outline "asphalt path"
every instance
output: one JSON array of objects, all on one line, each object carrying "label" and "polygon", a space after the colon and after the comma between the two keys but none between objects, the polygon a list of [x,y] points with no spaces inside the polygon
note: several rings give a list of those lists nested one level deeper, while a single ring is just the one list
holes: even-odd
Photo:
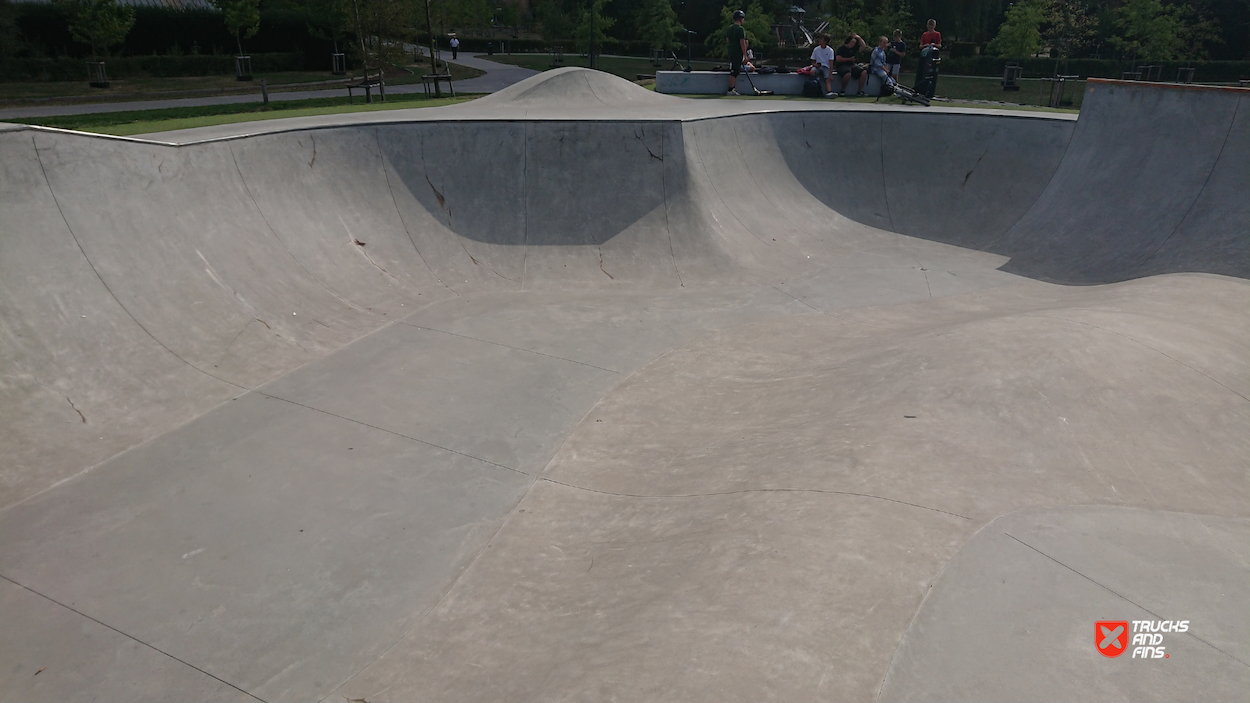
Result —
[{"label": "asphalt path", "polygon": [[[0,120],[26,118],[161,109],[170,108],[253,103],[261,100],[258,82],[256,93],[245,94],[66,105],[54,105],[0,109]],[[462,93],[494,93],[538,73],[532,70],[498,63],[466,54],[457,60],[456,64],[485,71],[485,75],[455,83],[456,91]],[[337,96],[346,93],[346,85],[318,89],[283,92],[270,92],[269,99],[273,102],[293,101]],[[425,91],[423,84],[405,84],[386,88],[389,94],[411,94]]]}]

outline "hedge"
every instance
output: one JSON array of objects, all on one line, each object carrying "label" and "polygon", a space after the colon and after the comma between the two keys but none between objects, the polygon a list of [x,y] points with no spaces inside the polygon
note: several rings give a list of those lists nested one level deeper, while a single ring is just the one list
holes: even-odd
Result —
[{"label": "hedge", "polygon": [[[110,78],[125,78],[143,76],[174,77],[212,75],[233,75],[235,71],[235,57],[224,55],[196,55],[174,56],[158,56],[116,57],[106,60],[106,69]],[[83,59],[64,58],[0,58],[0,78],[11,81],[87,81],[87,72]],[[304,53],[279,53],[251,54],[253,73],[303,70],[305,66]]]},{"label": "hedge", "polygon": [[[549,53],[554,45],[562,45],[565,54],[578,54],[574,40],[567,40],[560,42],[549,42],[544,40],[467,38],[460,38],[460,51],[482,55],[488,51],[488,44],[493,44],[493,50],[498,53],[504,53],[505,46],[510,53]],[[609,39],[597,46],[597,53],[601,55],[615,55],[645,57],[649,56],[651,45],[644,41],[625,41]],[[444,51],[449,51],[449,37],[438,36],[438,45]],[[420,44],[428,46],[428,34],[423,33],[417,36]],[[678,52],[684,58],[685,52]]]},{"label": "hedge", "polygon": [[[1160,77],[1165,81],[1174,80],[1180,67],[1191,67],[1195,69],[1194,80],[1202,82],[1233,82],[1250,77],[1250,61],[1172,61],[1157,63],[1163,66]],[[939,70],[948,75],[991,76],[1002,77],[1006,64],[1013,59],[987,56],[962,56],[955,58],[944,58]],[[1121,78],[1122,73],[1146,62],[1136,63],[1094,59],[1060,60],[1058,72],[1065,75],[1077,75],[1081,77]],[[768,63],[775,64],[784,62],[792,66],[807,65],[812,49],[786,48],[774,48],[761,52]],[[1056,68],[1056,59],[1040,58],[1014,59],[1023,66],[1025,78],[1048,77],[1054,75]],[[913,51],[903,62],[903,71],[915,71],[915,57]],[[868,51],[861,54],[867,62]]]},{"label": "hedge", "polygon": [[[161,7],[135,6],[136,21],[122,45],[111,50],[114,56],[215,54],[233,56],[237,51],[235,38],[226,29],[220,13],[208,10],[180,10]],[[329,63],[328,55],[334,49],[331,41],[309,35],[306,13],[298,10],[262,10],[260,28],[256,36],[244,41],[244,50],[251,54],[303,52],[310,64]],[[26,58],[42,56],[84,58],[90,53],[88,47],[73,41],[58,7],[48,3],[21,3],[16,5],[16,22],[23,39],[30,46]]]},{"label": "hedge", "polygon": [[[1163,66],[1161,76],[1164,81],[1175,80],[1178,68],[1191,67],[1195,69],[1194,80],[1202,82],[1231,82],[1250,77],[1250,61],[1168,61],[1155,63]],[[1121,78],[1122,73],[1147,62],[1139,61],[1135,63],[1101,59],[1070,59],[1058,61],[1058,73],[1066,75],[1077,75],[1081,77]],[[971,56],[944,59],[941,65],[941,72],[954,75],[1002,76],[1006,64],[1012,60],[1002,57]],[[1048,77],[1056,73],[1056,60],[1047,58],[1014,59],[1024,68],[1024,77]]]}]

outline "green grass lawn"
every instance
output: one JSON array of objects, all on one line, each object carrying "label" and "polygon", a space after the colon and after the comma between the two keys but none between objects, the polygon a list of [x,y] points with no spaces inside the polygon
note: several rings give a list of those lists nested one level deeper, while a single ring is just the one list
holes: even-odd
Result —
[{"label": "green grass lawn", "polygon": [[[296,90],[341,89],[343,84],[351,80],[359,80],[359,76],[350,77],[336,76],[328,71],[302,71],[294,72],[256,73],[252,82],[241,82],[231,75],[188,77],[140,77],[111,80],[108,89],[90,88],[86,81],[62,82],[0,82],[0,106],[10,107],[50,104],[71,104],[85,101],[103,102],[184,97],[196,95],[259,93],[261,79],[265,78],[269,92],[275,93]],[[413,74],[396,70],[386,75],[387,85],[399,85],[420,82],[420,75],[429,71],[428,63],[406,66]],[[449,63],[453,80],[463,80],[483,75],[483,71]]]},{"label": "green grass lawn", "polygon": [[[998,101],[1030,106],[1049,105],[1050,82],[1037,79],[1022,79],[1020,91],[1004,91],[997,77],[953,76],[939,75],[936,96],[960,100],[979,100]],[[1067,109],[1079,110],[1082,103],[1086,82],[1082,80],[1065,84],[1065,98],[1073,102]],[[911,85],[914,81],[914,75],[904,75],[900,76],[904,85]]]},{"label": "green grass lawn", "polygon": [[434,99],[418,94],[393,94],[383,103],[349,105],[346,97],[321,98],[271,103],[267,106],[257,103],[175,108],[138,111],[99,113],[52,117],[38,117],[8,120],[16,122],[105,134],[124,136],[251,121],[318,115],[444,106],[470,101],[478,96]]},{"label": "green grass lawn", "polygon": [[[1031,105],[997,105],[958,99],[951,99],[947,101],[934,101],[932,106],[969,107],[981,109],[1010,110],[1075,114],[1078,110],[1070,108],[1055,109]],[[715,100],[720,99],[754,101],[768,100],[783,101],[805,101],[818,102],[830,100],[825,98],[810,98],[794,95],[755,96],[744,94],[738,97],[717,94],[715,95],[685,95],[680,97],[692,99],[704,99]],[[835,99],[838,102],[871,104],[879,100],[875,97],[857,98],[849,96]],[[894,96],[878,101],[884,105],[913,105]],[[655,85],[651,82],[644,82],[643,86],[653,90]],[[919,106],[914,106],[921,110],[926,108]]]}]

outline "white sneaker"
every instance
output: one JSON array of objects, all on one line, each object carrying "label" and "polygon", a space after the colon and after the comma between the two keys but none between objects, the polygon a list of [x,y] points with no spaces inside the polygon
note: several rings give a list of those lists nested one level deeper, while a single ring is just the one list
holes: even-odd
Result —
[{"label": "white sneaker", "polygon": [[741,94],[735,89],[730,89],[727,94],[727,95],[734,96],[740,96]]},{"label": "white sneaker", "polygon": [[825,92],[824,97],[829,98],[836,98],[838,94],[832,91],[831,91],[826,93]]}]

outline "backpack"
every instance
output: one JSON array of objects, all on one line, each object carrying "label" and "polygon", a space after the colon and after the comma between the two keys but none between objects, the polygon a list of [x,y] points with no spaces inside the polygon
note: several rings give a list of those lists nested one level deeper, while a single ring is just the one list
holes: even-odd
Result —
[{"label": "backpack", "polygon": [[803,83],[802,94],[804,97],[815,98],[821,97],[822,94],[819,81],[815,78],[809,78]]}]

